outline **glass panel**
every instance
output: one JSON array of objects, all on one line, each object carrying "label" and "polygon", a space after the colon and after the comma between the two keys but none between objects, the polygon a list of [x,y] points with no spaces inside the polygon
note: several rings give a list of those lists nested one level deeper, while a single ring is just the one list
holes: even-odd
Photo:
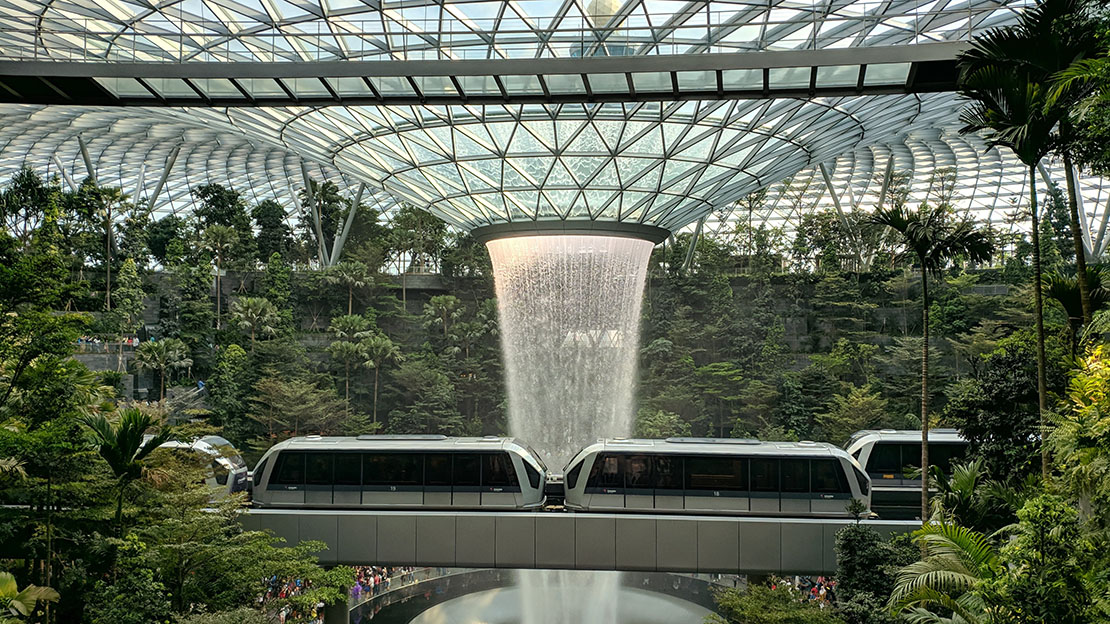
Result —
[{"label": "glass panel", "polygon": [[681,71],[676,73],[680,90],[687,91],[715,91],[717,87],[716,71]]},{"label": "glass panel", "polygon": [[227,485],[227,483],[229,472],[228,468],[222,465],[217,461],[213,460],[210,465],[216,481],[219,485]]},{"label": "glass panel", "polygon": [[782,491],[787,492],[800,493],[809,491],[809,469],[808,460],[804,459],[782,459],[780,465],[782,480]]},{"label": "glass panel", "polygon": [[901,466],[898,471],[900,475],[915,469],[919,469],[921,465],[921,447],[920,443],[908,443],[901,445]]},{"label": "glass panel", "polygon": [[812,460],[811,468],[812,472],[811,491],[817,493],[848,493],[850,489],[845,474],[839,461],[832,459]]},{"label": "glass panel", "polygon": [[480,483],[480,457],[476,454],[456,454],[453,459],[453,485],[458,486],[478,486]]},{"label": "glass panel", "polygon": [[579,462],[566,476],[566,484],[569,489],[574,489],[577,484],[578,478],[581,472],[583,464]]},{"label": "glass panel", "polygon": [[865,72],[864,84],[869,86],[874,85],[898,85],[906,83],[910,69],[912,63],[896,63],[888,64],[868,65]]},{"label": "glass panel", "polygon": [[775,492],[779,491],[779,477],[778,479],[779,460],[771,458],[766,459],[760,458],[753,458],[750,460],[751,480],[751,487],[752,491],[761,492]]},{"label": "glass panel", "polygon": [[510,458],[507,453],[497,453],[483,455],[482,468],[482,486],[506,486],[517,485],[514,469]]},{"label": "glass panel", "polygon": [[291,92],[298,97],[330,97],[331,95],[327,90],[323,83],[317,78],[283,78],[282,81]]},{"label": "glass panel", "polygon": [[738,458],[692,457],[686,459],[685,466],[687,489],[698,490],[748,491],[748,481],[746,471],[746,460]]},{"label": "glass panel", "polygon": [[334,483],[337,485],[359,485],[361,482],[361,455],[357,453],[340,453],[335,456],[334,465]]},{"label": "glass panel", "polygon": [[173,78],[145,78],[145,82],[153,89],[162,96],[166,98],[200,98],[200,96],[181,79]]},{"label": "glass panel", "polygon": [[588,78],[592,92],[597,93],[628,93],[628,83],[625,74],[591,74]]},{"label": "glass panel", "polygon": [[516,95],[541,94],[544,92],[538,77],[534,75],[507,75],[499,77],[507,93]]},{"label": "glass panel", "polygon": [[336,93],[342,97],[354,97],[358,96],[369,97],[373,97],[373,93],[364,80],[358,77],[341,77],[337,78],[327,78],[325,79]]},{"label": "glass panel", "polygon": [[136,80],[132,78],[125,78],[109,77],[107,78],[94,78],[94,80],[111,93],[118,97],[138,97],[153,98],[154,96]]},{"label": "glass panel", "polygon": [[861,495],[867,495],[869,491],[869,483],[867,477],[857,468],[853,467],[853,472],[855,475],[860,491]]},{"label": "glass panel", "polygon": [[540,473],[528,462],[526,461],[524,465],[529,482],[532,488],[538,489],[540,487],[541,477]]},{"label": "glass panel", "polygon": [[471,96],[484,95],[501,95],[501,92],[492,76],[457,76],[456,78],[463,90],[465,95]]},{"label": "glass panel", "polygon": [[682,459],[668,456],[657,456],[653,458],[653,479],[654,487],[660,489],[682,489],[682,469],[683,463]]},{"label": "glass panel", "polygon": [[364,476],[363,483],[367,485],[421,485],[423,481],[423,456],[418,454],[382,453],[384,454],[364,454]]},{"label": "glass panel", "polygon": [[784,68],[771,68],[769,71],[769,85],[771,89],[794,88],[808,88],[810,83],[811,68],[807,67],[788,67]]},{"label": "glass panel", "polygon": [[722,73],[722,85],[725,90],[761,90],[763,87],[763,73],[761,69],[741,69],[739,70],[724,70]]},{"label": "glass panel", "polygon": [[638,489],[648,489],[652,488],[651,470],[651,462],[649,457],[645,455],[633,455],[623,458],[625,465],[624,470],[626,481],[626,487]]},{"label": "glass panel", "polygon": [[439,96],[452,95],[458,95],[457,91],[448,76],[420,76],[414,78],[421,93],[425,95]]},{"label": "glass panel", "polygon": [[633,84],[637,92],[672,92],[673,88],[671,76],[669,72],[632,73]]},{"label": "glass panel", "polygon": [[858,82],[860,66],[856,65],[842,65],[840,66],[832,66],[818,67],[816,82],[816,87],[854,87]]},{"label": "glass panel", "polygon": [[580,75],[569,74],[571,75],[546,75],[543,77],[550,93],[579,94],[586,93]]},{"label": "glass panel", "polygon": [[270,458],[266,458],[257,465],[252,475],[253,481],[254,486],[260,486],[265,469]]},{"label": "glass panel", "polygon": [[895,444],[879,442],[874,445],[868,460],[867,469],[870,472],[895,473],[900,473],[901,462],[899,452],[899,446]]},{"label": "glass panel", "polygon": [[198,78],[190,81],[206,95],[213,98],[226,97],[235,97],[242,98],[242,94],[234,85],[230,80],[219,78]]},{"label": "glass panel", "polygon": [[330,485],[333,479],[332,468],[332,454],[328,453],[308,453],[306,456],[306,483],[313,485]]},{"label": "glass panel", "polygon": [[618,488],[623,486],[623,477],[621,473],[617,455],[603,454],[595,458],[587,483],[588,488],[600,487],[611,488]]},{"label": "glass panel", "polygon": [[447,454],[429,454],[425,456],[425,484],[429,485],[450,486],[452,481],[451,476],[452,465],[451,464],[451,455]]},{"label": "glass panel", "polygon": [[305,458],[303,453],[284,452],[279,456],[275,471],[276,477],[270,481],[277,485],[303,485],[304,481],[304,476]]},{"label": "glass panel", "polygon": [[406,95],[410,96],[414,95],[413,89],[405,77],[370,77],[369,79],[381,95]]},{"label": "glass panel", "polygon": [[266,78],[245,78],[236,80],[245,90],[253,96],[258,98],[271,97],[278,97],[287,98],[288,95],[275,80]]},{"label": "glass panel", "polygon": [[930,464],[940,467],[947,475],[951,475],[953,464],[962,462],[966,453],[967,446],[963,444],[930,444],[929,448],[930,456]]}]

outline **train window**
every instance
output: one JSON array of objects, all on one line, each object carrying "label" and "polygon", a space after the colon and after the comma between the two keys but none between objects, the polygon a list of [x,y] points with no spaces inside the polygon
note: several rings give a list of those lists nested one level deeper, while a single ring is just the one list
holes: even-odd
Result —
[{"label": "train window", "polygon": [[814,459],[811,464],[811,491],[815,493],[850,493],[850,488],[840,462],[834,459]]},{"label": "train window", "polygon": [[866,496],[869,492],[869,485],[867,477],[857,468],[853,467],[853,472],[855,476],[859,486],[861,495]]},{"label": "train window", "polygon": [[652,489],[651,464],[651,457],[644,455],[630,455],[622,458],[624,462],[625,486],[629,488],[638,489]]},{"label": "train window", "polygon": [[419,454],[397,453],[385,453],[383,454],[364,454],[364,462],[363,483],[369,485],[423,485],[423,456]]},{"label": "train window", "polygon": [[930,458],[930,464],[940,467],[946,474],[951,475],[952,467],[953,463],[957,463],[963,459],[966,451],[966,446],[961,444],[930,444],[929,448]]},{"label": "train window", "polygon": [[779,460],[771,458],[752,458],[750,461],[751,479],[751,490],[757,492],[775,492],[779,491]]},{"label": "train window", "polygon": [[566,475],[566,487],[573,490],[576,486],[582,470],[583,462],[578,462]]},{"label": "train window", "polygon": [[452,481],[451,476],[451,455],[447,454],[429,454],[425,456],[425,485],[450,486]]},{"label": "train window", "polygon": [[666,456],[655,456],[653,459],[653,484],[656,489],[682,489],[682,470],[683,462],[681,458]]},{"label": "train window", "polygon": [[476,454],[456,454],[453,459],[453,485],[458,486],[478,486],[480,483],[480,456]]},{"label": "train window", "polygon": [[485,454],[482,458],[482,486],[508,486],[519,485],[516,480],[514,468],[508,454],[503,453]]},{"label": "train window", "polygon": [[530,484],[532,488],[536,489],[540,488],[541,476],[538,470],[532,466],[530,462],[524,460],[523,464]]},{"label": "train window", "polygon": [[782,459],[780,466],[783,492],[791,492],[796,493],[809,492],[809,460],[805,459]]},{"label": "train window", "polygon": [[305,453],[283,452],[279,455],[274,471],[275,475],[270,481],[276,485],[304,485]]},{"label": "train window", "polygon": [[611,454],[599,454],[595,459],[586,486],[588,488],[618,488],[623,487],[623,476],[620,471],[619,456]]},{"label": "train window", "polygon": [[897,471],[900,475],[920,468],[921,462],[921,447],[920,443],[901,444],[901,465]]},{"label": "train window", "polygon": [[362,470],[361,459],[361,455],[357,453],[340,453],[335,455],[334,462],[334,484],[339,485],[356,486],[361,484],[361,476]]},{"label": "train window", "polygon": [[312,485],[331,485],[333,482],[333,455],[330,453],[306,453],[306,483]]},{"label": "train window", "polygon": [[868,460],[867,469],[870,472],[894,474],[896,473],[900,475],[901,471],[900,446],[895,444],[878,442],[873,447]]},{"label": "train window", "polygon": [[260,486],[261,484],[265,469],[268,462],[270,458],[267,457],[260,462],[256,467],[253,473],[253,484],[256,486]]},{"label": "train window", "polygon": [[697,490],[711,490],[748,491],[747,463],[743,458],[689,457],[685,461],[686,489]]}]

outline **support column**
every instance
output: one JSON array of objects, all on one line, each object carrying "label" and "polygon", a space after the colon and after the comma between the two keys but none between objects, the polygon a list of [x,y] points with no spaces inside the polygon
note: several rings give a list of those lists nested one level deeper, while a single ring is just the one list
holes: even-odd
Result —
[{"label": "support column", "polygon": [[161,176],[151,196],[148,201],[147,208],[148,214],[152,212],[156,202],[163,188],[174,165],[181,149],[180,144],[173,149],[168,157]]},{"label": "support column", "polygon": [[681,272],[685,273],[689,270],[693,263],[694,253],[704,225],[705,217],[701,217],[698,221],[694,232],[685,258],[681,268]]},{"label": "support column", "polygon": [[329,266],[333,266],[339,261],[347,238],[355,216],[359,209],[366,184],[360,183],[346,220],[341,232],[334,241],[331,253]]},{"label": "support column", "polygon": [[325,245],[320,216],[319,209],[311,187],[311,179],[308,173],[306,164],[302,160],[301,167],[305,188],[306,201],[313,220],[318,246],[318,254],[321,267],[325,267],[330,266],[330,262]]},{"label": "support column", "polygon": [[70,188],[71,191],[75,192],[78,190],[78,186],[74,182],[72,178],[63,166],[56,153],[52,155],[52,159],[55,165],[58,169],[60,175]]},{"label": "support column", "polygon": [[87,175],[94,180],[96,179],[95,171],[85,142],[82,137],[78,135],[78,140],[80,152],[87,170]]}]

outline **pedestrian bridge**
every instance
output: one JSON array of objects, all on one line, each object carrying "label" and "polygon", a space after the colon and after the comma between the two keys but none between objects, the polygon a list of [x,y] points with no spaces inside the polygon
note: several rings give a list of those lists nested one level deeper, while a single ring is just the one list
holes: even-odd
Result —
[{"label": "pedestrian bridge", "polygon": [[[515,568],[765,574],[833,574],[837,568],[834,551],[835,534],[854,520],[629,514],[587,514],[528,512],[497,512],[251,509],[241,517],[247,530],[268,530],[292,544],[315,539],[328,543],[328,550],[318,554],[323,565],[362,564],[491,568]],[[910,532],[920,527],[920,521],[863,521],[885,536]]]}]

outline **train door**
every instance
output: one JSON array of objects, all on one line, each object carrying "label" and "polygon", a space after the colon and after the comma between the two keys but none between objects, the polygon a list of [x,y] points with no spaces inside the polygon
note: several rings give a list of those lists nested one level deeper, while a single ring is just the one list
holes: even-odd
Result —
[{"label": "train door", "polygon": [[335,453],[334,462],[334,484],[332,498],[334,505],[361,505],[362,477],[362,454],[354,452]]},{"label": "train door", "polygon": [[749,462],[750,470],[750,510],[753,514],[764,513],[776,514],[780,512],[779,458],[752,457]]},{"label": "train door", "polygon": [[722,511],[745,512],[750,510],[748,460],[744,458],[704,455],[685,457],[685,510],[721,512]]},{"label": "train door", "polygon": [[425,454],[424,507],[450,507],[452,503],[452,455],[447,453]]},{"label": "train door", "polygon": [[810,462],[811,476],[810,493],[811,491],[810,508],[812,513],[826,515],[846,515],[846,505],[852,497],[847,475],[841,462],[837,459],[815,459]]},{"label": "train door", "polygon": [[623,467],[622,472],[625,478],[625,485],[624,508],[631,509],[652,510],[655,506],[654,487],[652,473],[652,458],[647,455],[638,454],[621,456]]},{"label": "train door", "polygon": [[781,493],[780,498],[780,511],[785,514],[795,515],[800,514],[809,514],[811,510],[810,503],[810,481],[809,458],[782,458],[780,462]]},{"label": "train door", "polygon": [[415,507],[423,504],[423,455],[416,453],[369,453],[363,455],[363,471],[362,504],[373,506],[400,506]]},{"label": "train door", "polygon": [[624,481],[620,456],[612,453],[602,453],[595,456],[586,484],[585,493],[587,497],[586,508],[592,510],[617,510],[625,508]]},{"label": "train door", "polygon": [[453,455],[452,489],[452,507],[460,507],[475,508],[480,506],[481,498],[481,464],[480,455],[472,453],[461,453]]},{"label": "train door", "polygon": [[482,477],[481,503],[482,507],[496,507],[515,508],[520,491],[520,484],[510,457],[507,452],[498,452],[482,454]]},{"label": "train door", "polygon": [[266,493],[270,503],[276,505],[290,504],[303,505],[305,501],[305,453],[297,452],[281,451],[278,456],[269,480]]},{"label": "train door", "polygon": [[683,459],[679,457],[666,455],[657,455],[652,458],[652,474],[654,490],[654,505],[657,510],[682,510],[684,506],[683,477]]},{"label": "train door", "polygon": [[328,506],[332,505],[333,471],[333,453],[323,452],[305,453],[306,473],[305,483],[305,504],[309,506]]}]

